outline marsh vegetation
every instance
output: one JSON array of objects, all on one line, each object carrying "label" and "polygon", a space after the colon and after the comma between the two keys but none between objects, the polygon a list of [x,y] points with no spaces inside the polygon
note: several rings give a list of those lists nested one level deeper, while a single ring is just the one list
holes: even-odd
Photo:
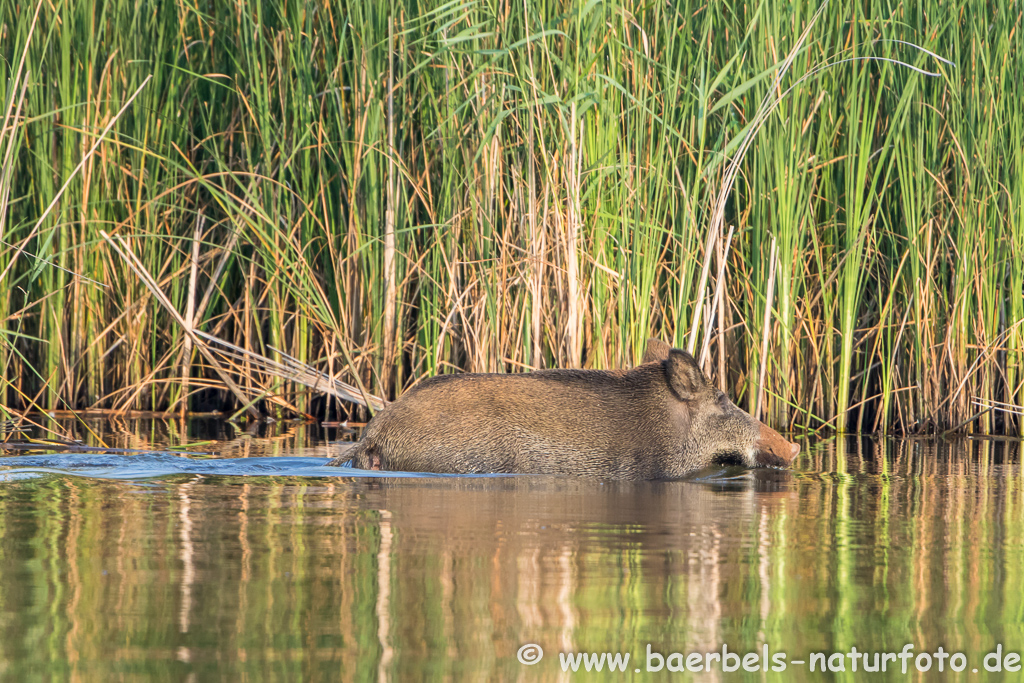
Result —
[{"label": "marsh vegetation", "polygon": [[[1017,432],[1019,417],[987,406],[1024,403],[1024,85],[1020,3],[954,2],[828,4],[716,2],[279,3],[83,2],[32,5],[0,0],[0,368],[0,403],[10,409],[186,409],[216,405],[326,414],[309,389],[238,357],[216,370],[192,329],[278,362],[293,360],[390,398],[421,377],[454,370],[517,371],[545,367],[611,367],[634,364],[650,335],[695,351],[736,401],[778,428],[922,431],[953,429]],[[162,303],[138,273],[143,268],[167,299]]]}]

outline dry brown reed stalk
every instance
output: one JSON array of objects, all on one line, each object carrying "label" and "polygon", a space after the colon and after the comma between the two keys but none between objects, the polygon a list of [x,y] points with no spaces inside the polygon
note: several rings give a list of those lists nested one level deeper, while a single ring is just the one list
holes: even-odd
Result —
[{"label": "dry brown reed stalk", "polygon": [[981,399],[974,397],[971,401],[972,405],[984,408],[986,410],[994,410],[1003,412],[1018,416],[1024,417],[1024,406],[1020,406],[992,399]]},{"label": "dry brown reed stalk", "polygon": [[251,416],[257,419],[261,417],[258,411],[252,406],[250,401],[217,361],[204,344],[199,343],[195,332],[191,327],[180,315],[154,280],[144,265],[138,259],[123,238],[118,237],[116,241],[103,230],[99,232],[103,238],[126,263],[161,305],[172,317],[186,334],[193,339],[193,343],[218,375],[226,387],[240,402]]},{"label": "dry brown reed stalk", "polygon": [[768,363],[768,348],[772,309],[777,261],[777,243],[773,236],[770,249],[768,280],[762,330],[762,337],[759,379],[757,389],[757,397],[754,417],[759,420],[761,415],[765,380]]},{"label": "dry brown reed stalk", "polygon": [[[284,363],[279,363],[259,354],[239,347],[219,338],[196,329],[180,315],[155,281],[122,238],[113,239],[105,231],[100,231],[103,237],[139,278],[153,296],[178,324],[192,344],[204,357],[220,378],[226,388],[233,393],[249,414],[256,419],[262,417],[252,403],[260,398],[268,398],[297,413],[302,413],[292,405],[264,391],[261,396],[253,397],[240,389],[218,358],[239,361],[243,364],[238,373],[244,377],[251,377],[251,369],[261,371],[268,375],[303,385],[341,400],[352,402],[377,410],[383,409],[386,402],[355,387],[335,379],[275,348],[271,348],[284,359]],[[224,348],[219,349],[203,342],[210,342]]]},{"label": "dry brown reed stalk", "polygon": [[195,313],[195,303],[200,245],[205,218],[201,213],[196,217],[191,250],[191,257],[185,315],[186,333],[183,342],[183,349],[181,368],[182,397],[180,409],[183,418],[188,409],[189,384],[191,376],[191,363],[193,347],[193,335],[189,334],[194,328],[196,318]]},{"label": "dry brown reed stalk", "polygon": [[[708,229],[708,233],[704,251],[704,258],[702,263],[700,280],[697,286],[698,298],[697,308],[692,317],[690,332],[687,343],[687,350],[692,356],[696,347],[697,333],[701,317],[703,301],[705,295],[708,276],[711,264],[711,258],[720,228],[720,224],[712,222]],[[699,363],[703,365],[703,358]],[[701,357],[705,356],[702,350]]]},{"label": "dry brown reed stalk", "polygon": [[581,326],[580,299],[582,295],[581,289],[579,261],[580,243],[580,191],[581,161],[577,132],[578,118],[576,114],[576,102],[570,105],[570,132],[569,151],[567,167],[562,170],[566,180],[567,200],[567,214],[565,224],[564,256],[566,267],[567,300],[566,341],[565,354],[569,367],[579,367],[582,360],[581,355],[582,347],[579,333]]},{"label": "dry brown reed stalk", "polygon": [[394,95],[395,91],[394,72],[394,21],[394,17],[390,17],[388,24],[387,60],[388,64],[387,89],[387,189],[386,194],[384,248],[384,279],[383,358],[381,383],[386,387],[392,386],[396,344],[397,275],[396,258],[395,213],[398,200],[395,173],[395,160],[398,154],[394,144],[395,132]]},{"label": "dry brown reed stalk", "polygon": [[[710,351],[710,345],[713,337],[710,332],[714,327],[717,312],[723,310],[722,301],[726,276],[727,257],[735,232],[735,226],[731,226],[723,246],[719,250],[719,267],[716,279],[716,283],[713,300],[717,305],[711,305],[706,324],[707,333],[704,338],[699,361],[701,367],[706,364]],[[724,345],[720,350],[720,366],[724,366]],[[706,254],[706,263],[710,264],[711,251]],[[698,291],[705,291],[702,287]]]},{"label": "dry brown reed stalk", "polygon": [[224,358],[246,363],[246,367],[286,381],[294,382],[342,401],[350,402],[369,407],[375,410],[381,410],[387,405],[386,401],[376,396],[363,394],[359,388],[336,379],[276,348],[270,348],[282,358],[281,362],[275,361],[250,350],[241,348],[215,336],[196,330],[196,335],[209,342],[213,346],[206,346],[210,351]]}]

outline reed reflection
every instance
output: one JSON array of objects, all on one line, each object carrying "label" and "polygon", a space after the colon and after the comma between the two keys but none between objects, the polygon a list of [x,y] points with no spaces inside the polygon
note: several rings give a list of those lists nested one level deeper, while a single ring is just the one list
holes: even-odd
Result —
[{"label": "reed reflection", "polygon": [[[614,483],[528,477],[394,479],[183,476],[133,483],[55,477],[4,484],[0,491],[0,655],[14,676],[43,670],[58,676],[89,678],[102,669],[113,680],[145,674],[153,679],[255,673],[307,680],[404,680],[413,675],[557,679],[559,651],[630,651],[636,662],[647,644],[662,651],[755,650],[763,643],[798,654],[848,648],[899,649],[906,642],[983,654],[998,642],[1019,650],[1024,644],[1019,616],[1024,608],[1024,517],[1019,443],[985,441],[952,443],[838,440],[812,445],[798,472],[759,471],[711,481]],[[525,642],[543,645],[547,657],[525,673],[515,654]]]}]

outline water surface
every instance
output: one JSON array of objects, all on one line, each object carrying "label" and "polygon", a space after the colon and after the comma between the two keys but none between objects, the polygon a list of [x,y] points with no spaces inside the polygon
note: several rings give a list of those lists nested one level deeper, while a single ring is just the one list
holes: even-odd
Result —
[{"label": "water surface", "polygon": [[[678,680],[863,680],[863,659],[853,674],[850,652],[897,653],[912,643],[907,676],[890,660],[887,676],[923,681],[939,675],[935,656],[929,674],[916,671],[921,653],[963,653],[965,671],[940,675],[950,680],[1021,676],[986,672],[983,657],[1002,645],[1002,658],[1024,651],[1024,509],[1019,442],[968,440],[947,443],[855,439],[807,440],[795,471],[713,471],[696,481],[624,483],[545,477],[387,476],[324,466],[337,449],[308,427],[278,426],[265,433],[233,434],[203,425],[141,422],[95,426],[108,445],[164,452],[141,455],[84,453],[18,454],[0,458],[0,680],[463,680],[662,679],[691,653],[758,654],[757,672],[729,671],[712,659],[710,672],[675,672]],[[587,672],[562,672],[567,653],[630,654],[626,673]],[[770,657],[783,653],[786,671],[761,671],[766,647]],[[820,673],[821,660],[838,652],[845,673]],[[210,437],[189,457],[164,450]]]}]

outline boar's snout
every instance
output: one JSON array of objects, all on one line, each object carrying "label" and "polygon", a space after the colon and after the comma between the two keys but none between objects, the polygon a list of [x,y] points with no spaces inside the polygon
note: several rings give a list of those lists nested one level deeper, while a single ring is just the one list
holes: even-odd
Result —
[{"label": "boar's snout", "polygon": [[755,444],[755,460],[759,466],[788,467],[800,452],[800,446],[787,440],[774,430],[762,424],[759,436]]}]

